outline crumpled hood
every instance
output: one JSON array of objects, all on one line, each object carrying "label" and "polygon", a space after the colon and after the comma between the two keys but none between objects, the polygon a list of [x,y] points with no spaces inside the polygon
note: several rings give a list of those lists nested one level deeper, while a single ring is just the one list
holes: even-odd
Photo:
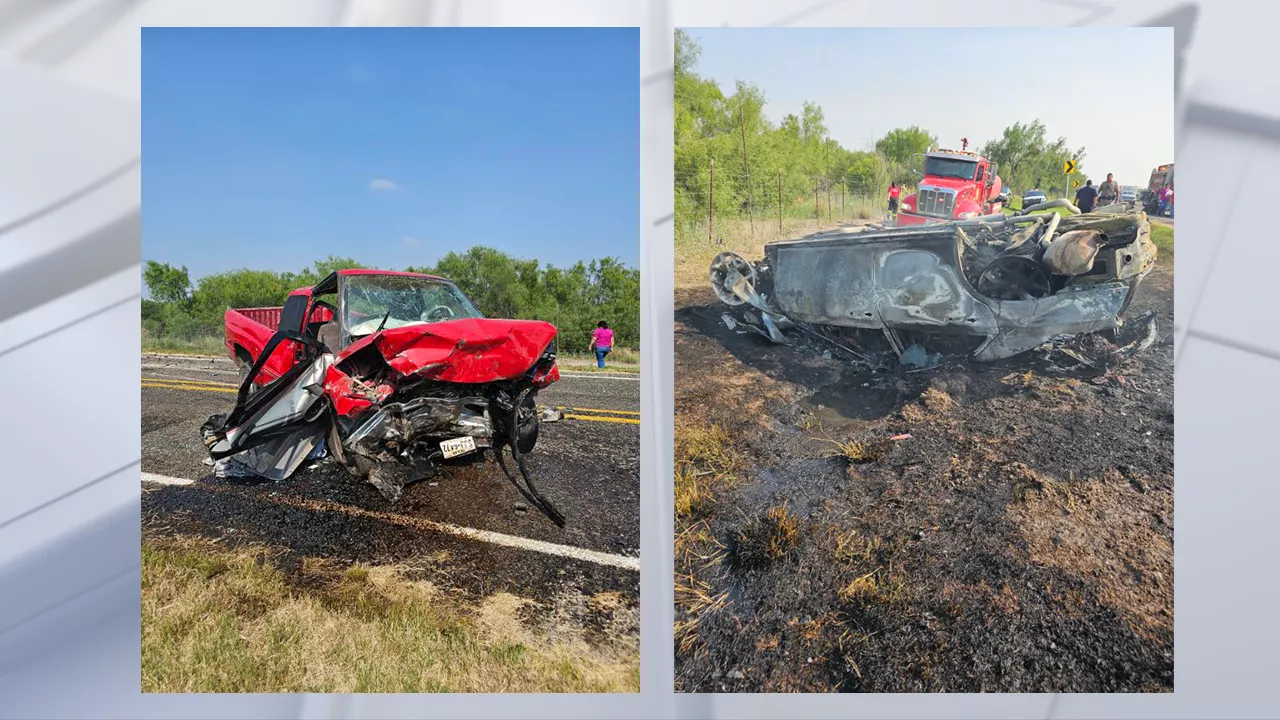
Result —
[{"label": "crumpled hood", "polygon": [[556,326],[543,321],[477,318],[466,318],[383,330],[350,345],[337,359],[337,363],[373,344],[392,369],[404,376],[415,375],[444,382],[467,383],[486,383],[514,378],[528,371],[542,355],[557,333]]}]

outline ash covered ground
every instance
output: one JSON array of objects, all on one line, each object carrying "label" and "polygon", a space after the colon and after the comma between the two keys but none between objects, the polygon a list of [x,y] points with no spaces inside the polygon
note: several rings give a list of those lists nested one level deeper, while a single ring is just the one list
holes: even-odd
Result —
[{"label": "ash covered ground", "polygon": [[1158,342],[1106,375],[1084,367],[1066,371],[1038,351],[997,363],[950,361],[927,371],[900,367],[873,372],[832,346],[805,342],[785,347],[727,328],[720,318],[727,309],[707,287],[676,290],[676,686],[680,692],[1165,692],[1173,690],[1173,269],[1158,262],[1126,316],[1155,311],[1161,332]]}]

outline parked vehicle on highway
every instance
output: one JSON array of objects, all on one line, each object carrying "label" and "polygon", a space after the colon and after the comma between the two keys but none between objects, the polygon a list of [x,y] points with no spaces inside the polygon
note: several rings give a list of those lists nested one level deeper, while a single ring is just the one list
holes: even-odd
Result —
[{"label": "parked vehicle on highway", "polygon": [[1006,201],[997,172],[999,166],[976,153],[964,150],[946,150],[940,149],[925,153],[923,173],[917,192],[908,195],[903,199],[896,223],[900,226],[934,224],[967,219],[999,212],[1002,205]]},{"label": "parked vehicle on highway", "polygon": [[[435,476],[442,465],[480,460],[490,452],[502,470],[529,502],[562,527],[565,519],[534,487],[524,457],[535,445],[541,423],[536,403],[537,392],[560,379],[555,350],[556,326],[542,321],[485,318],[456,285],[444,278],[414,273],[353,269],[334,272],[315,286],[292,291],[281,308],[231,309],[225,312],[226,348],[241,370],[241,382],[232,412],[211,417],[201,430],[218,472],[284,479],[307,462],[328,455],[355,475],[366,479],[390,500],[397,500],[406,484]],[[513,475],[502,454],[509,450],[520,477]]]},{"label": "parked vehicle on highway", "polygon": [[1022,196],[1022,207],[1027,208],[1040,203],[1046,202],[1047,198],[1046,194],[1038,188],[1024,192]]},{"label": "parked vehicle on highway", "polygon": [[1126,187],[1121,190],[1119,198],[1121,202],[1131,203],[1137,201],[1137,192],[1135,188],[1130,187]]}]

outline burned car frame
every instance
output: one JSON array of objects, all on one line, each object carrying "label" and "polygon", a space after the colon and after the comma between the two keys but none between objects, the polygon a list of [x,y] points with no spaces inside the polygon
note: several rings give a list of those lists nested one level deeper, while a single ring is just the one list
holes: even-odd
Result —
[{"label": "burned car frame", "polygon": [[[543,321],[484,318],[452,282],[429,275],[360,270],[335,272],[313,287],[294,290],[278,313],[279,321],[258,353],[236,349],[250,355],[231,412],[210,417],[200,430],[217,473],[284,479],[308,462],[327,455],[355,476],[366,479],[389,500],[398,500],[405,485],[436,476],[444,465],[479,461],[491,456],[527,502],[563,528],[565,517],[537,490],[526,459],[536,443],[541,423],[536,402],[537,392],[560,379],[555,350],[556,327]],[[241,312],[228,310],[228,334],[253,324]],[[337,306],[318,298],[336,294]],[[248,328],[261,334],[270,331],[261,325]]]},{"label": "burned car frame", "polygon": [[[882,331],[899,357],[904,353],[903,333],[972,338],[976,343],[970,354],[976,361],[993,361],[1021,354],[1059,336],[1119,330],[1140,283],[1153,268],[1157,254],[1146,215],[1122,204],[1087,214],[1001,214],[974,219],[907,228],[850,228],[766,244],[763,260],[753,264],[732,253],[722,253],[712,262],[710,279],[720,301],[732,306],[748,305],[759,312],[760,332],[776,342],[786,342],[788,326],[849,328]],[[1155,337],[1154,314],[1142,319],[1144,343]],[[1027,210],[1041,209],[1062,203],[1047,203]]]}]

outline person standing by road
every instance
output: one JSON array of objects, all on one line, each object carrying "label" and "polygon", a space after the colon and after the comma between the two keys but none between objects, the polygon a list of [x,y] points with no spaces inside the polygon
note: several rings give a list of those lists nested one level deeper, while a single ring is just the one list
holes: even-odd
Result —
[{"label": "person standing by road", "polygon": [[888,193],[888,206],[890,218],[896,218],[898,211],[900,190],[896,183],[892,181]]},{"label": "person standing by road", "polygon": [[1173,196],[1173,190],[1172,185],[1167,185],[1160,189],[1159,195],[1160,201],[1158,215],[1163,216],[1170,212]]},{"label": "person standing by road", "polygon": [[600,321],[597,327],[592,334],[591,346],[596,356],[597,360],[598,368],[605,368],[605,358],[611,351],[613,340],[613,332],[605,321]]},{"label": "person standing by road", "polygon": [[1114,181],[1112,173],[1107,173],[1107,179],[1098,187],[1098,205],[1105,206],[1116,202],[1119,196],[1119,189],[1118,184]]},{"label": "person standing by road", "polygon": [[1075,203],[1082,213],[1088,213],[1093,210],[1098,194],[1097,189],[1093,187],[1092,180],[1086,180],[1086,185],[1078,190],[1075,197]]}]

